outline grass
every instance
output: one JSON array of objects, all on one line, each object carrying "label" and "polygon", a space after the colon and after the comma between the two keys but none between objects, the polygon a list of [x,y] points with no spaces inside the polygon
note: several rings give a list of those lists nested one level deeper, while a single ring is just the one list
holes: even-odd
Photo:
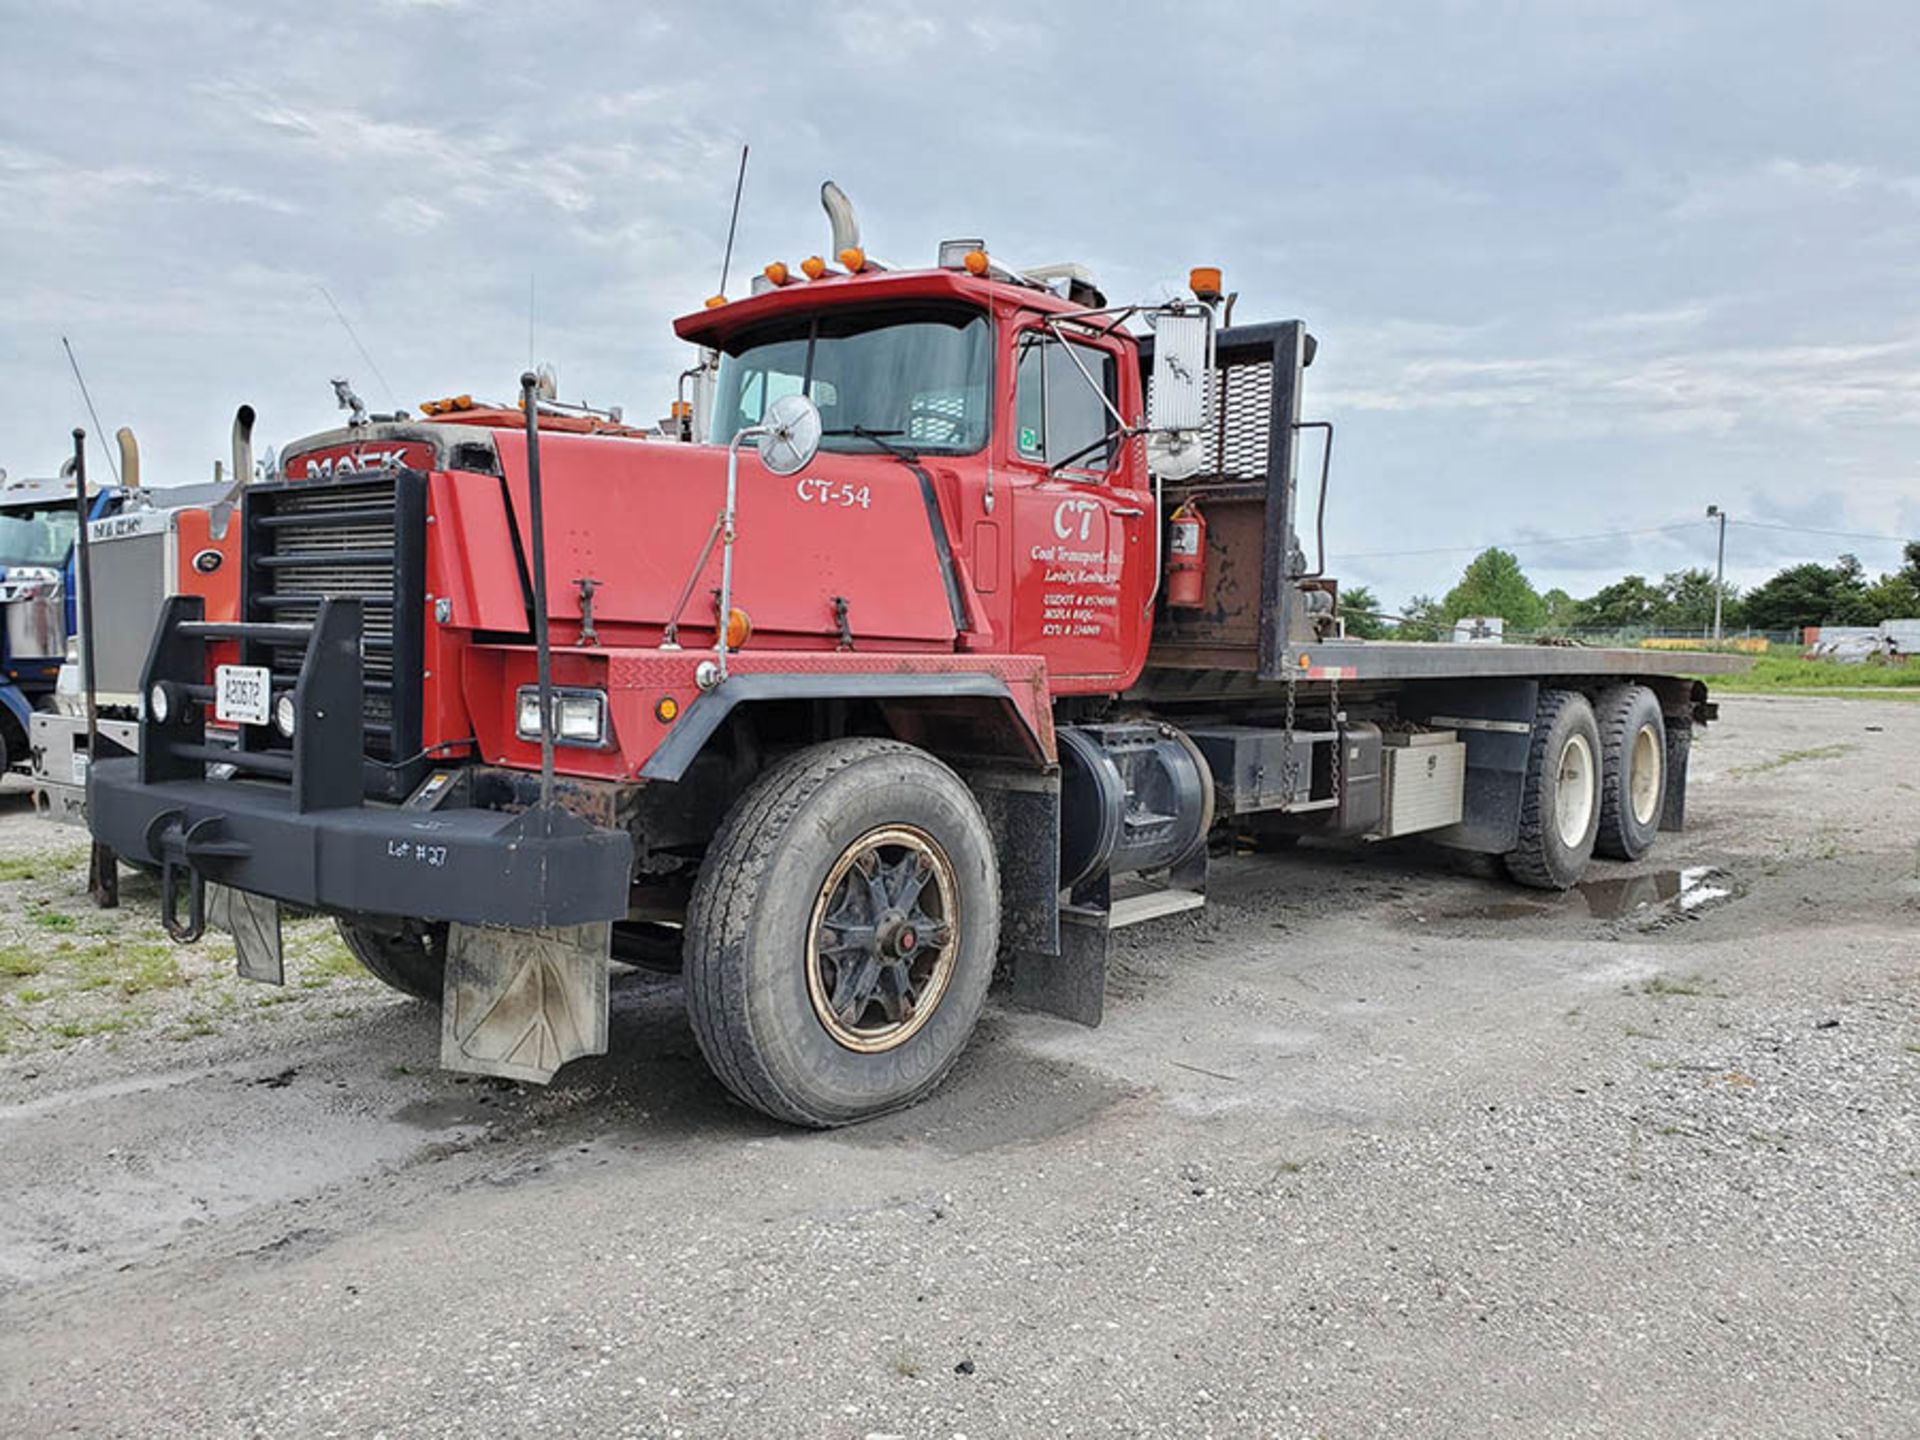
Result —
[{"label": "grass", "polygon": [[47,964],[39,955],[21,946],[0,946],[0,979],[23,979],[43,974]]},{"label": "grass", "polygon": [[1838,758],[1858,748],[1851,744],[1839,743],[1788,751],[1770,760],[1746,766],[1730,769],[1729,774],[1743,776],[1767,773],[1805,762]]},{"label": "grass", "polygon": [[123,1032],[143,1023],[146,1018],[144,1012],[128,1012],[111,1015],[57,1022],[47,1027],[50,1033],[60,1038],[72,1040]]},{"label": "grass", "polygon": [[1658,999],[1681,997],[1705,997],[1724,998],[1724,992],[1714,989],[1708,980],[1699,976],[1655,976],[1638,987],[1641,994]]},{"label": "grass", "polygon": [[70,849],[61,851],[25,856],[0,858],[0,882],[12,882],[42,880],[66,873],[85,862],[88,852],[84,849]]},{"label": "grass", "polygon": [[1762,694],[1868,690],[1885,693],[1885,698],[1920,699],[1920,664],[1911,662],[1901,665],[1870,663],[1844,665],[1824,660],[1809,660],[1787,655],[1765,655],[1756,658],[1753,666],[1747,673],[1704,677],[1715,691]]}]

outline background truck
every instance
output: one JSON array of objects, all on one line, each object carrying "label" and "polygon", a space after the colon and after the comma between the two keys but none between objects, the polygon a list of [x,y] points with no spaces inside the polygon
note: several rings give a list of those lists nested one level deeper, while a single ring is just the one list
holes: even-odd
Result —
[{"label": "background truck", "polygon": [[[32,716],[53,706],[57,683],[77,621],[73,544],[79,523],[71,463],[56,478],[8,480],[0,470],[0,607],[4,607],[4,624],[0,626],[0,772],[28,769]],[[130,491],[117,484],[95,490],[88,512],[95,520],[118,512]],[[138,484],[137,451],[130,431],[121,431],[122,457],[131,457],[133,486]]]},{"label": "background truck", "polygon": [[[123,431],[121,485],[98,518],[90,520],[92,624],[79,624],[79,591],[70,566],[66,592],[74,596],[73,623],[52,695],[29,716],[30,772],[37,811],[48,818],[84,824],[86,770],[92,744],[86,710],[81,649],[90,636],[94,651],[98,735],[103,753],[131,754],[137,750],[141,679],[161,603],[169,594],[192,593],[202,597],[209,617],[230,620],[236,617],[240,569],[238,513],[240,478],[152,490],[141,483],[138,449]],[[245,410],[235,424],[237,454],[252,416]]]},{"label": "background truck", "polygon": [[[1219,274],[1195,271],[1195,298],[1147,308],[1109,306],[1080,266],[1013,271],[973,239],[945,242],[931,268],[889,271],[867,257],[842,206],[832,262],[769,266],[749,299],[711,302],[675,329],[716,360],[707,445],[644,440],[545,415],[527,375],[519,413],[452,408],[427,422],[358,425],[285,448],[285,479],[245,495],[239,620],[213,622],[194,596],[168,600],[147,662],[140,756],[92,767],[91,821],[100,840],[161,872],[164,920],[178,939],[197,938],[209,916],[234,931],[243,974],[280,980],[279,905],[330,911],[354,954],[395,988],[441,1004],[444,1065],[543,1081],[565,1060],[607,1048],[610,962],[681,969],[693,1031],[716,1076],[745,1103],[794,1124],[838,1125],[913,1102],[962,1052],[1001,961],[1015,1002],[1095,1023],[1113,929],[1204,904],[1211,839],[1235,832],[1277,849],[1304,835],[1429,839],[1500,856],[1520,884],[1570,887],[1595,853],[1634,859],[1683,820],[1690,736],[1714,714],[1703,684],[1678,672],[1734,668],[1724,658],[1514,645],[1347,641],[1319,536],[1327,470],[1323,453],[1310,557],[1296,535],[1300,437],[1331,438],[1301,407],[1315,342],[1299,320],[1218,327]],[[208,747],[209,716],[239,724],[235,752]],[[210,667],[208,646],[231,643],[239,663]]]}]

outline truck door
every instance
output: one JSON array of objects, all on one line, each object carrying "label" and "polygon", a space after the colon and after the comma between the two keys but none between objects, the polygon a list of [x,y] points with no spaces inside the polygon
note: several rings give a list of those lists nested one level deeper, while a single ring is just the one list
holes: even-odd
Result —
[{"label": "truck door", "polygon": [[1119,688],[1138,673],[1148,636],[1143,609],[1152,579],[1151,493],[1140,491],[1115,412],[1121,400],[1118,350],[1091,341],[1063,340],[1044,329],[1029,329],[1016,338],[1009,463],[1015,473],[1012,648],[1045,656],[1055,680],[1095,682],[1072,688]]}]

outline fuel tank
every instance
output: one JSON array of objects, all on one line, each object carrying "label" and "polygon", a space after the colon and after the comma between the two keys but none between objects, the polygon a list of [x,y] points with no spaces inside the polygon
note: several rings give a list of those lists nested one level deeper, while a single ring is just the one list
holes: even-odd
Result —
[{"label": "fuel tank", "polygon": [[1056,733],[1061,771],[1061,885],[1070,888],[1105,873],[1114,876],[1173,866],[1204,845],[1213,817],[1213,778],[1197,748],[1183,732],[1166,724],[1129,722],[1061,727]]}]

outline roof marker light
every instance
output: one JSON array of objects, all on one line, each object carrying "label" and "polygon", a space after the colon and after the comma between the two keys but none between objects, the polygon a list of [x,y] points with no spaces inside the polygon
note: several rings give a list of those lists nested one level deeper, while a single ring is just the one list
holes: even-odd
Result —
[{"label": "roof marker light", "polygon": [[983,276],[988,273],[990,266],[990,258],[984,250],[975,249],[966,253],[962,263],[967,272],[976,276]]},{"label": "roof marker light", "polygon": [[856,246],[849,246],[838,253],[839,262],[851,273],[858,273],[866,269],[867,261],[863,248]]},{"label": "roof marker light", "polygon": [[762,272],[766,279],[776,286],[785,286],[791,278],[789,270],[785,263],[781,261],[774,261],[765,266]]},{"label": "roof marker light", "polygon": [[704,303],[704,309],[718,309],[728,303],[725,294],[717,294],[708,298]]},{"label": "roof marker light", "polygon": [[801,271],[811,280],[818,280],[826,273],[827,267],[825,261],[817,255],[807,257],[801,264]]}]

